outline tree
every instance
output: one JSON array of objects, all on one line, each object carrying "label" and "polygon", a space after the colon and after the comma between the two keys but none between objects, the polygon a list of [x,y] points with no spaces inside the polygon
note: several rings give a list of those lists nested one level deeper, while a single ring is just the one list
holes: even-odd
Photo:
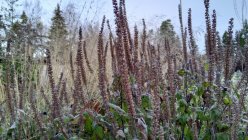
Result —
[{"label": "tree", "polygon": [[236,36],[236,42],[238,42],[240,46],[240,47],[244,47],[247,46],[248,38],[248,23],[247,19],[245,20],[244,20],[243,24],[243,28],[239,31],[237,31]]},{"label": "tree", "polygon": [[54,16],[52,18],[52,24],[50,28],[49,35],[51,51],[55,54],[55,58],[61,60],[63,59],[64,53],[68,50],[68,46],[66,45],[67,41],[67,30],[64,17],[62,16],[62,12],[59,5],[57,5],[56,9],[54,11]]},{"label": "tree", "polygon": [[172,40],[173,41],[177,40],[176,39],[176,34],[174,30],[174,26],[172,24],[170,19],[168,19],[166,20],[161,23],[160,30],[160,34],[162,37],[166,37]]},{"label": "tree", "polygon": [[[14,23],[17,19],[16,10],[17,5],[18,7],[18,1],[20,0],[5,0],[5,6],[1,6],[0,24],[0,28],[1,32],[0,33],[2,44],[6,44],[7,41],[11,41],[12,33],[10,29],[13,25]],[[1,49],[4,50],[4,46],[1,46]]]},{"label": "tree", "polygon": [[[4,53],[3,52],[2,39],[3,37],[0,33],[0,65],[3,61]],[[2,19],[2,15],[0,15],[0,32],[2,32],[2,29],[4,28],[3,25],[4,27]]]},{"label": "tree", "polygon": [[238,31],[236,31],[236,34],[234,42],[233,40],[235,47],[235,54],[234,54],[236,62],[235,71],[239,71],[237,70],[243,71],[245,68],[245,61],[247,60],[246,56],[247,58],[247,53],[246,53],[248,49],[248,23],[247,19],[245,20],[244,20],[242,29]]}]

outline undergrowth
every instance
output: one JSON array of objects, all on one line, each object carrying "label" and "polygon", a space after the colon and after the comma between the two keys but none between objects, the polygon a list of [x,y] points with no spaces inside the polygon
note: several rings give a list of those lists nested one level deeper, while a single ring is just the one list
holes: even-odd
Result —
[{"label": "undergrowth", "polygon": [[[175,45],[169,36],[164,36],[160,42],[153,42],[148,37],[145,21],[143,19],[143,31],[139,32],[137,26],[129,28],[124,0],[113,0],[113,10],[115,17],[115,28],[113,32],[109,21],[104,16],[98,36],[97,53],[98,63],[90,63],[87,52],[87,44],[82,35],[81,27],[78,34],[79,38],[76,53],[70,52],[70,74],[65,75],[63,70],[60,75],[54,75],[54,69],[55,65],[52,60],[52,51],[47,48],[45,61],[47,66],[47,71],[49,87],[38,86],[40,81],[39,64],[30,58],[30,62],[25,65],[15,59],[10,52],[11,43],[7,43],[6,59],[1,65],[2,69],[0,85],[2,95],[0,105],[0,139],[27,139],[31,140],[40,139],[73,139],[81,139],[189,139],[215,139],[219,140],[234,139],[248,139],[248,132],[246,102],[248,66],[248,50],[246,45],[239,46],[237,42],[233,42],[233,19],[231,18],[227,30],[225,47],[219,36],[216,23],[217,18],[215,9],[210,17],[209,6],[209,0],[204,0],[206,25],[206,54],[198,54],[192,24],[191,9],[189,9],[187,26],[183,25],[182,8],[179,3],[179,19],[181,26],[181,47],[179,52],[175,52]],[[88,73],[95,73],[98,78],[98,87],[96,91],[91,91]],[[242,53],[245,66],[239,73],[235,71],[238,52]],[[110,72],[112,77],[107,76],[107,63],[110,63],[111,68]],[[101,99],[89,98],[94,94],[99,95]],[[97,65],[99,69],[94,69],[93,65]],[[68,79],[72,79],[72,83],[68,84]]]}]

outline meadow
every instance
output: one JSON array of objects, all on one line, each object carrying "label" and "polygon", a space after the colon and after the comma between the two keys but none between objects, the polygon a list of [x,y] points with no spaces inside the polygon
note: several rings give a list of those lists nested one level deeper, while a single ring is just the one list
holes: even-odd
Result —
[{"label": "meadow", "polygon": [[[199,53],[199,47],[196,42],[193,28],[194,20],[191,9],[182,12],[182,4],[178,4],[178,20],[180,24],[181,34],[177,35],[173,30],[173,26],[169,20],[164,21],[156,35],[150,35],[146,25],[146,21],[142,20],[143,25],[130,27],[126,10],[125,0],[112,0],[113,12],[115,16],[113,25],[104,15],[99,27],[89,26],[85,28],[79,26],[74,30],[67,29],[60,14],[61,8],[57,6],[48,37],[42,41],[40,33],[43,32],[41,24],[34,25],[29,24],[29,19],[23,13],[18,22],[0,20],[0,29],[4,30],[6,34],[1,34],[0,67],[0,140],[45,140],[49,139],[58,140],[75,140],[84,139],[99,140],[103,139],[110,140],[114,139],[169,140],[248,140],[248,114],[247,110],[248,76],[248,25],[245,20],[241,31],[233,31],[234,20],[231,16],[226,31],[222,36],[217,30],[217,22],[216,10],[210,11],[210,0],[204,0],[205,11],[205,36],[205,53]],[[183,23],[183,14],[187,16],[187,23]],[[41,42],[47,42],[44,46]],[[75,39],[68,40],[70,37]]]}]

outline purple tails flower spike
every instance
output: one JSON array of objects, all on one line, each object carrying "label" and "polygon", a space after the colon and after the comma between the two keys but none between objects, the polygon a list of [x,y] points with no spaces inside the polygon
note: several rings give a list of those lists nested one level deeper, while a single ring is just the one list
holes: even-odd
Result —
[{"label": "purple tails flower spike", "polygon": [[192,22],[191,11],[191,7],[188,12],[188,28],[190,39],[190,45],[192,49],[191,51],[192,55],[192,66],[193,72],[197,72],[196,59],[196,50],[197,50],[194,38],[192,27]]},{"label": "purple tails flower spike", "polygon": [[60,110],[58,98],[58,87],[55,87],[55,84],[53,76],[53,70],[51,60],[51,55],[49,50],[47,48],[47,66],[49,81],[52,92],[52,115],[53,119],[54,119],[60,116]]},{"label": "purple tails flower spike", "polygon": [[109,22],[109,20],[107,20],[107,24],[109,31],[109,41],[111,53],[112,65],[112,70],[115,76],[117,73],[117,69],[116,64],[117,66],[116,62],[117,64],[116,60],[115,47],[113,43],[113,36]]},{"label": "purple tails flower spike", "polygon": [[116,30],[117,37],[116,48],[116,52],[118,52],[119,53],[115,55],[119,56],[117,57],[118,65],[118,69],[120,73],[122,81],[124,93],[125,93],[125,96],[128,103],[128,111],[131,117],[131,125],[134,126],[135,126],[135,124],[134,119],[136,115],[136,111],[134,106],[134,102],[131,89],[131,86],[129,82],[129,76],[127,64],[125,57],[124,47],[123,44],[122,39],[123,41],[122,33],[121,21],[119,17],[118,6],[116,0],[112,0],[114,9],[115,16]]},{"label": "purple tails flower spike", "polygon": [[176,109],[175,105],[176,101],[175,91],[174,80],[174,72],[172,64],[171,51],[169,42],[166,38],[165,40],[165,49],[167,50],[167,54],[168,68],[169,81],[170,89],[170,96],[172,97],[171,100],[171,112],[172,118],[174,118],[176,114]]},{"label": "purple tails flower spike", "polygon": [[77,56],[78,54],[77,59],[77,65],[79,66],[81,73],[82,80],[84,85],[87,86],[86,74],[85,71],[83,57],[82,42],[82,29],[80,26],[79,33],[79,40],[77,54],[78,52]]},{"label": "purple tails flower spike", "polygon": [[225,58],[224,74],[225,84],[227,86],[231,85],[230,84],[231,77],[230,72],[230,68],[232,61],[232,55],[231,57],[232,49],[232,44],[233,34],[232,36],[233,32],[233,18],[231,18],[229,22],[228,33],[227,48],[226,47]]},{"label": "purple tails flower spike", "polygon": [[127,19],[125,19],[126,17],[124,15],[123,9],[123,5],[125,5],[123,0],[120,0],[119,11],[120,22],[122,35],[123,39],[123,42],[125,53],[126,62],[128,67],[129,73],[132,73],[133,72],[133,68],[131,56],[131,51],[129,42],[128,38],[127,27],[129,25],[125,25],[127,24],[127,20],[126,22]]},{"label": "purple tails flower spike", "polygon": [[90,64],[87,54],[86,45],[86,41],[84,41],[83,44],[83,50],[86,63],[87,66],[91,74],[92,72],[93,74],[93,70]]},{"label": "purple tails flower spike", "polygon": [[183,51],[184,65],[186,65],[188,61],[187,50],[186,39],[187,34],[186,29],[184,33],[184,30],[182,16],[182,7],[181,2],[178,6],[179,16],[180,25],[181,33],[182,43],[183,47]]},{"label": "purple tails flower spike", "polygon": [[102,97],[103,101],[104,109],[107,111],[105,112],[109,112],[108,100],[107,96],[106,87],[106,74],[105,67],[106,69],[105,64],[106,58],[104,54],[103,37],[103,32],[105,21],[105,17],[104,15],[102,22],[101,29],[99,33],[98,42],[98,61],[99,67],[98,71],[99,85],[100,93]]}]

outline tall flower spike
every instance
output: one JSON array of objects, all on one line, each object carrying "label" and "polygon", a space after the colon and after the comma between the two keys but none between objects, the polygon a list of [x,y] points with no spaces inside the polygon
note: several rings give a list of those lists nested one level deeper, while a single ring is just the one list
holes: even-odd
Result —
[{"label": "tall flower spike", "polygon": [[[133,58],[134,70],[137,70],[138,62],[138,41],[139,43],[138,36],[138,30],[136,25],[135,24],[134,31],[134,45]],[[136,71],[135,73],[137,73]]]},{"label": "tall flower spike", "polygon": [[125,5],[123,0],[120,0],[119,9],[119,13],[120,21],[121,29],[123,40],[123,42],[125,53],[126,62],[128,67],[129,73],[132,73],[133,69],[132,61],[131,57],[130,46],[128,38],[127,27],[129,25],[125,25],[127,24],[126,18],[123,11],[124,7],[123,9],[123,5]]},{"label": "tall flower spike", "polygon": [[159,88],[159,78],[158,74],[159,70],[158,65],[157,58],[154,46],[150,45],[149,45],[151,57],[150,62],[151,60],[151,79],[152,95],[154,112],[153,123],[153,132],[152,134],[155,139],[159,134],[160,130],[160,125],[159,120],[160,122],[160,105]]},{"label": "tall flower spike", "polygon": [[72,51],[70,51],[70,69],[72,80],[73,82],[74,80],[74,74],[75,70],[74,70],[73,57]]},{"label": "tall flower spike", "polygon": [[87,54],[86,45],[86,41],[84,41],[83,44],[83,50],[86,63],[87,66],[91,74],[92,72],[93,74],[93,70],[90,64]]},{"label": "tall flower spike", "polygon": [[132,58],[133,54],[132,56],[133,52],[133,48],[134,50],[133,45],[133,40],[132,39],[130,30],[128,24],[128,20],[126,12],[126,9],[125,0],[123,0],[123,14],[125,22],[127,32],[129,41],[131,56]]},{"label": "tall flower spike", "polygon": [[197,72],[196,61],[196,46],[193,34],[192,25],[192,20],[191,11],[191,7],[188,12],[188,29],[190,38],[190,42],[192,57],[192,66],[193,72]]},{"label": "tall flower spike", "polygon": [[79,33],[79,39],[77,57],[77,65],[79,66],[81,73],[80,71],[82,79],[83,83],[83,84],[87,86],[86,74],[85,71],[83,58],[82,43],[82,29],[80,26]]},{"label": "tall flower spike", "polygon": [[80,57],[81,51],[80,53],[80,48],[78,48],[76,60],[77,60],[77,67],[76,76],[74,82],[74,87],[75,87],[73,95],[74,102],[72,108],[72,112],[75,116],[78,107],[78,103],[82,103],[84,106],[86,103],[86,102],[83,91],[82,83],[81,79],[82,75],[81,66],[78,64],[80,63],[82,59],[80,59],[81,55]]},{"label": "tall flower spike", "polygon": [[217,42],[216,38],[217,40],[216,34],[217,30],[216,32],[217,20],[216,12],[217,11],[213,10],[212,21],[212,39],[213,51],[213,55],[212,55],[215,62],[213,63],[216,63],[217,59],[216,54],[217,56],[216,48]]},{"label": "tall flower spike", "polygon": [[69,103],[69,99],[68,94],[66,90],[66,78],[62,83],[62,89],[61,89],[63,96],[64,100],[67,106]]},{"label": "tall flower spike", "polygon": [[206,48],[207,56],[209,65],[208,74],[208,82],[212,83],[213,79],[213,68],[214,68],[213,64],[214,60],[212,56],[213,55],[213,51],[212,36],[211,23],[209,13],[209,0],[204,0],[205,10],[205,14],[206,26],[207,34],[206,38],[207,36],[207,40],[206,43],[207,41]]},{"label": "tall flower spike", "polygon": [[126,4],[125,0],[123,0],[123,15],[125,23],[126,29],[127,34],[129,43],[129,49],[131,62],[130,66],[131,65],[132,72],[133,74],[135,73],[134,70],[133,54],[134,49],[133,42],[131,35],[131,34],[128,24],[128,20],[126,10],[126,6],[125,2]]},{"label": "tall flower spike", "polygon": [[142,19],[143,27],[142,42],[141,41],[142,51],[142,55],[144,56],[144,60],[146,64],[148,57],[147,59],[146,46],[146,41],[147,37],[146,28],[146,24],[144,19]]},{"label": "tall flower spike", "polygon": [[178,66],[177,63],[177,59],[176,55],[173,55],[173,64],[174,68],[173,66],[174,71],[173,69],[174,74],[173,72],[176,84],[174,85],[177,87],[179,87],[180,83],[179,84],[180,78],[178,77],[177,70]]},{"label": "tall flower spike", "polygon": [[105,81],[108,86],[108,79],[106,73],[106,69],[107,59],[108,45],[109,47],[108,43],[109,44],[107,41],[104,49],[103,60],[104,64],[103,62],[105,73]]},{"label": "tall flower spike", "polygon": [[49,109],[50,107],[51,109],[51,105],[49,100],[45,94],[43,86],[42,88],[41,86],[40,93],[42,97],[45,101],[45,102]]},{"label": "tall flower spike", "polygon": [[117,64],[116,60],[115,47],[113,43],[113,36],[109,22],[109,20],[107,20],[107,24],[109,31],[109,41],[111,53],[112,64],[111,62],[112,66],[112,71],[115,76],[117,73],[117,69],[116,64],[117,66],[116,62]]},{"label": "tall flower spike", "polygon": [[52,115],[53,119],[54,119],[60,116],[60,109],[58,99],[58,87],[55,87],[55,84],[53,76],[53,70],[51,60],[51,55],[49,50],[47,48],[47,68],[48,74],[50,85],[52,92]]},{"label": "tall flower spike", "polygon": [[39,129],[40,129],[41,133],[43,134],[42,124],[40,118],[38,114],[37,106],[36,105],[37,101],[35,99],[36,96],[35,96],[33,88],[34,88],[34,86],[32,82],[30,89],[29,94],[30,92],[29,98],[30,106],[34,114],[34,118],[37,124]]},{"label": "tall flower spike", "polygon": [[159,86],[160,84],[163,90],[162,93],[163,91],[163,95],[162,97],[165,103],[165,110],[162,112],[164,112],[163,117],[168,123],[171,118],[171,113],[170,104],[168,92],[166,90],[166,86],[164,78],[164,75],[162,69],[161,58],[161,54],[160,47],[162,47],[158,45],[157,55],[158,67],[158,72],[159,82]]},{"label": "tall flower spike", "polygon": [[221,44],[221,40],[219,35],[218,33],[216,34],[217,38],[217,45],[216,52],[217,50],[216,57],[216,85],[219,86],[221,85],[221,79],[222,63],[222,56],[223,56],[222,54],[223,52]]},{"label": "tall flower spike", "polygon": [[60,91],[61,86],[63,78],[63,72],[61,72],[59,80],[57,86],[58,87],[58,91]]},{"label": "tall flower spike", "polygon": [[184,31],[182,40],[183,40],[182,44],[183,42],[183,49],[184,61],[185,65],[184,63],[185,68],[186,68],[188,61],[188,57],[187,44],[187,28],[185,28]]},{"label": "tall flower spike", "polygon": [[102,21],[101,28],[99,33],[98,42],[98,63],[99,67],[98,70],[99,86],[101,96],[102,96],[104,108],[106,111],[107,112],[109,111],[108,100],[106,90],[106,80],[105,63],[106,59],[103,57],[105,57],[104,54],[103,37],[103,32],[105,21],[105,16],[104,16]]},{"label": "tall flower spike", "polygon": [[133,48],[133,40],[132,39],[130,30],[128,24],[128,20],[126,12],[126,7],[125,0],[123,0],[123,15],[125,23],[128,36],[130,48],[131,50],[129,51],[133,52],[131,51]]},{"label": "tall flower spike", "polygon": [[[209,51],[209,64],[208,79],[209,82],[212,83],[214,79],[214,71],[216,64],[216,14],[215,10],[213,10],[212,21],[212,28],[210,34],[211,32],[210,37],[209,41],[210,40],[209,44],[210,42],[209,48],[210,46]],[[207,36],[209,37],[209,35]]]},{"label": "tall flower spike", "polygon": [[147,73],[146,75],[147,71],[145,70],[148,70],[147,60],[148,58],[147,59],[146,46],[147,35],[146,30],[146,24],[144,19],[142,19],[143,27],[142,37],[141,44],[141,49],[140,53],[141,61],[140,68],[141,66],[142,80],[142,84],[143,86],[146,81],[147,79]]},{"label": "tall flower spike", "polygon": [[103,54],[105,61],[104,59],[106,65],[107,54],[108,52],[109,42],[107,40],[104,50],[104,56]]},{"label": "tall flower spike", "polygon": [[136,85],[137,83],[137,103],[140,108],[141,104],[141,100],[142,88],[142,80],[141,73],[140,69],[141,71],[141,66],[139,61],[138,58],[138,42],[139,44],[138,35],[138,30],[136,25],[135,24],[134,31],[134,41],[133,56],[134,73],[135,78],[137,82]]},{"label": "tall flower spike", "polygon": [[165,41],[165,48],[167,52],[168,69],[169,80],[170,90],[170,94],[172,98],[171,99],[171,113],[172,117],[175,117],[176,113],[176,106],[175,108],[176,102],[175,92],[174,79],[174,75],[172,63],[171,52],[169,41],[166,38]]},{"label": "tall flower spike", "polygon": [[81,102],[81,103],[85,104],[86,102],[83,91],[82,81],[84,83],[86,83],[86,79],[81,79],[85,77],[86,76],[82,76],[83,74],[83,72],[85,72],[83,67],[82,60],[82,49],[83,48],[79,47],[77,53],[77,58],[76,56],[77,62],[77,73],[75,81],[76,80],[75,86],[76,92],[76,93],[79,98]]},{"label": "tall flower spike", "polygon": [[209,0],[204,0],[205,10],[205,18],[206,24],[207,38],[207,42],[208,44],[206,46],[206,52],[209,59],[210,55],[209,57],[210,54],[210,48],[211,42],[210,44],[211,40],[210,41],[211,37],[211,26],[209,14]]},{"label": "tall flower spike", "polygon": [[59,92],[59,103],[60,107],[63,107],[63,104],[64,92],[65,89],[63,89],[64,80],[62,81],[61,82],[61,86],[62,86],[60,91]]},{"label": "tall flower spike", "polygon": [[10,87],[11,81],[11,75],[10,70],[11,72],[10,57],[11,59],[10,52],[10,48],[11,42],[10,38],[7,42],[7,46],[6,51],[7,49],[6,62],[6,88],[5,86],[6,92],[6,96],[7,94],[6,99],[7,103],[9,112],[10,112],[11,120],[11,122],[12,124],[15,118],[14,108],[12,100],[13,98],[11,94],[10,88],[12,87]]},{"label": "tall flower spike", "polygon": [[18,89],[19,91],[19,109],[23,109],[23,103],[24,89],[25,84],[24,83],[23,78],[19,78],[18,82],[19,81]]},{"label": "tall flower spike", "polygon": [[119,18],[118,8],[116,0],[112,0],[113,4],[115,16],[116,30],[117,37],[116,48],[116,52],[118,52],[117,56],[118,65],[118,69],[121,75],[122,82],[123,86],[123,88],[127,102],[128,102],[128,110],[130,115],[132,119],[131,120],[131,124],[135,125],[134,124],[134,118],[136,115],[132,93],[130,84],[129,83],[129,77],[127,64],[125,58],[124,49],[122,39],[122,35],[120,23],[121,22]]},{"label": "tall flower spike", "polygon": [[233,31],[233,18],[231,18],[229,22],[228,33],[227,45],[225,55],[225,60],[224,73],[224,77],[226,86],[229,86],[230,79],[231,79],[230,71],[231,59],[232,61],[231,55],[232,43],[233,35],[232,37]]},{"label": "tall flower spike", "polygon": [[184,37],[188,34],[184,32],[183,22],[182,17],[182,5],[181,0],[179,6],[178,4],[179,18],[180,23],[181,35],[182,43],[183,47],[183,51],[184,65],[186,65],[188,61],[187,51],[186,38],[188,37]]},{"label": "tall flower spike", "polygon": [[148,61],[151,67],[152,64],[152,58],[151,49],[151,45],[149,41],[148,41],[147,45],[148,47],[147,48],[148,60],[147,63]]}]

